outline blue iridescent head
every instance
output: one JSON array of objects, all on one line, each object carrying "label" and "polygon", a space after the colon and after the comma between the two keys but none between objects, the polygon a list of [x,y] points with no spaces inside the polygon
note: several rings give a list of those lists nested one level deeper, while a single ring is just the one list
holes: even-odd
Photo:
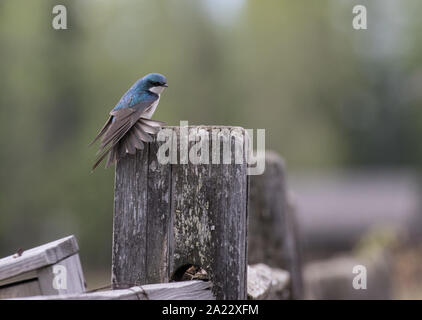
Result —
[{"label": "blue iridescent head", "polygon": [[166,77],[158,73],[150,73],[143,77],[141,81],[142,81],[144,88],[148,90],[157,94],[159,94],[163,91],[165,87],[168,87]]}]

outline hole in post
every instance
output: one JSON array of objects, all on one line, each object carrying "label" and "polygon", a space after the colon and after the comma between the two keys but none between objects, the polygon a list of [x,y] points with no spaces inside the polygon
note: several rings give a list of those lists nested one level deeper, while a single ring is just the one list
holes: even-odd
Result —
[{"label": "hole in post", "polygon": [[171,281],[178,281],[199,280],[208,281],[209,277],[205,269],[204,269],[198,265],[188,264],[186,264],[181,266],[174,272],[172,278],[171,276]]}]

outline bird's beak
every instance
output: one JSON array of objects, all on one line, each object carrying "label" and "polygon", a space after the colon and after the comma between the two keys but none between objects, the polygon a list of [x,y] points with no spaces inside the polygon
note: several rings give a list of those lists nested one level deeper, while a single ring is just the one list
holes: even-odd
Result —
[{"label": "bird's beak", "polygon": [[168,84],[163,84],[162,86],[164,87],[168,87]]}]

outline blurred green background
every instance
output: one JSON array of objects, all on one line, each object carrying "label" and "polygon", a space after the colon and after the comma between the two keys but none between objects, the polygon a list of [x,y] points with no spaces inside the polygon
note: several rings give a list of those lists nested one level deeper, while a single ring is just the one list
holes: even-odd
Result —
[{"label": "blurred green background", "polygon": [[[421,18],[422,4],[421,0],[361,1],[204,0],[106,1],[93,0],[45,1],[0,0],[0,257],[12,254],[19,248],[28,248],[74,233],[80,242],[82,264],[87,273],[97,270],[109,272],[111,258],[114,169],[98,169],[91,175],[90,168],[95,158],[96,149],[87,146],[107,118],[108,113],[128,88],[140,77],[150,72],[160,72],[167,76],[169,84],[154,118],[175,126],[183,119],[192,124],[234,125],[253,129],[266,128],[266,146],[284,155],[290,170],[344,168],[367,166],[420,167],[422,158],[422,107],[422,67]],[[368,7],[368,30],[355,31],[352,27],[352,9],[358,3]],[[67,7],[68,30],[52,29],[52,7],[61,3]]]}]

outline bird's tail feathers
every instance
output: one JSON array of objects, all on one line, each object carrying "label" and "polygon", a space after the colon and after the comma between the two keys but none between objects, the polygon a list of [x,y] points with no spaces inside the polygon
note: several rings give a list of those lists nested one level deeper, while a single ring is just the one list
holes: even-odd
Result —
[{"label": "bird's tail feathers", "polygon": [[[118,141],[109,140],[105,139],[107,135],[103,137],[98,154],[99,156],[92,168],[92,172],[102,161],[108,155],[105,167],[107,168],[128,154],[135,154],[137,150],[143,150],[145,146],[143,144],[151,142],[154,140],[152,136],[158,133],[164,122],[143,118],[139,118],[138,120],[124,136]],[[106,132],[111,121],[109,120],[94,140],[93,143]]]}]

